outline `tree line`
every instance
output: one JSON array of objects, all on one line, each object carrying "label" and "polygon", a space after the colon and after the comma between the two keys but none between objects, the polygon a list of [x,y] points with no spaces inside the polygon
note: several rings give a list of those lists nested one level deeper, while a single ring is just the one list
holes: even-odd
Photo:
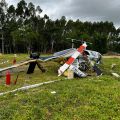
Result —
[{"label": "tree line", "polygon": [[[18,3],[16,8],[14,5],[8,5],[5,0],[1,0],[0,5],[0,52],[9,53],[25,53],[33,51],[38,51],[44,53],[50,53],[68,48],[70,48],[72,43],[70,39],[76,39],[92,43],[88,45],[88,49],[90,49],[98,51],[102,53],[106,53],[110,51],[120,53],[120,28],[116,29],[113,23],[113,22],[104,21],[98,22],[87,22],[89,21],[83,22],[79,20],[79,19],[75,21],[71,19],[67,20],[65,16],[63,16],[59,19],[54,20],[50,19],[48,15],[45,14],[42,18],[41,14],[43,10],[39,6],[35,6],[32,2],[28,3],[27,3],[23,0],[22,0]],[[75,40],[74,42],[75,47],[77,47],[81,44]]]}]

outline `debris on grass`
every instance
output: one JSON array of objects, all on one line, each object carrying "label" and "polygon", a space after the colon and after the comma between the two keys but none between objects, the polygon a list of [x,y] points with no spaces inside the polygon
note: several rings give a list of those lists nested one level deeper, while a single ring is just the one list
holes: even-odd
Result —
[{"label": "debris on grass", "polygon": [[51,94],[56,94],[56,91],[52,91]]},{"label": "debris on grass", "polygon": [[114,62],[111,66],[111,69],[114,69],[116,65]]},{"label": "debris on grass", "polygon": [[119,76],[117,73],[112,73],[112,75],[118,78],[120,78],[120,74]]}]

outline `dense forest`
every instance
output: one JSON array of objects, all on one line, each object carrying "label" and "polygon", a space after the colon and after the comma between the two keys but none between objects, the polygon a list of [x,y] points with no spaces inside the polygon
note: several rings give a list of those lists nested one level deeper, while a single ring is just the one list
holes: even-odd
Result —
[{"label": "dense forest", "polygon": [[[71,40],[67,38],[82,40],[85,41],[93,43],[88,45],[88,49],[90,49],[98,51],[102,53],[113,52],[115,52],[120,53],[120,28],[116,29],[113,23],[113,22],[104,21],[98,22],[87,22],[89,21],[83,22],[79,20],[79,19],[75,21],[71,19],[69,20],[64,16],[63,16],[59,19],[54,20],[50,19],[48,15],[45,14],[44,17],[40,17],[43,10],[39,6],[35,6],[32,2],[28,3],[27,3],[23,0],[22,0],[18,3],[16,7],[12,5],[8,5],[5,0],[1,0],[0,5],[0,52],[5,53],[26,53],[32,51],[38,51],[44,53],[50,53],[61,50],[66,49],[71,47]],[[76,41],[74,41],[75,47],[79,47],[80,43]]]}]

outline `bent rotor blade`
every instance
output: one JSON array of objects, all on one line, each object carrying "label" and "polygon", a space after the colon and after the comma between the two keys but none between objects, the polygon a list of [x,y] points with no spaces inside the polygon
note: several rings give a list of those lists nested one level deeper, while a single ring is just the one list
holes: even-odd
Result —
[{"label": "bent rotor blade", "polygon": [[68,60],[65,64],[58,69],[58,76],[61,76],[64,72],[64,71],[68,69],[69,67],[79,55],[83,53],[87,46],[85,42],[84,44],[81,45],[77,50]]}]

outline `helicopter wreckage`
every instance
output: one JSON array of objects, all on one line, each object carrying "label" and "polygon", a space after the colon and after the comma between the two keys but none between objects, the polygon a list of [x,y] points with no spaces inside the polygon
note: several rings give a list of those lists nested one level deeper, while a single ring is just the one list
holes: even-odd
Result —
[{"label": "helicopter wreckage", "polygon": [[79,77],[86,77],[87,75],[86,71],[91,68],[95,71],[97,76],[102,75],[102,71],[97,67],[97,64],[101,63],[102,55],[98,52],[90,50],[87,50],[86,48],[87,46],[85,41],[80,47],[76,49],[77,48],[72,48],[61,51],[55,53],[51,56],[45,57],[40,56],[38,53],[31,53],[30,55],[30,59],[26,61],[13,65],[12,66],[0,69],[0,73],[2,72],[16,68],[17,68],[24,65],[29,64],[28,71],[27,69],[27,74],[29,74],[33,73],[36,65],[37,65],[42,72],[45,72],[45,68],[41,65],[41,62],[45,62],[51,60],[59,58],[62,58],[60,57],[67,59],[67,60],[58,70],[58,76],[62,75],[65,71],[69,69],[73,71],[73,73]]}]

